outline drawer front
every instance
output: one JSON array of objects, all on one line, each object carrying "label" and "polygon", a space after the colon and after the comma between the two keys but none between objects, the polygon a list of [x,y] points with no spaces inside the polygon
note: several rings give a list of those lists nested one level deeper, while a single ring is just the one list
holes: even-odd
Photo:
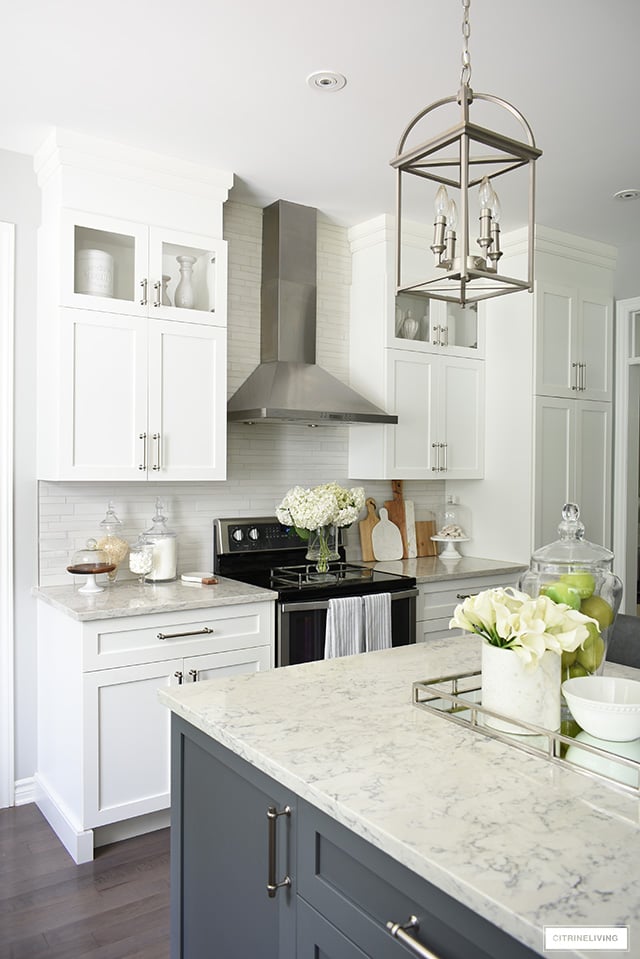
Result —
[{"label": "drawer front", "polygon": [[486,920],[319,811],[305,803],[299,803],[298,859],[298,894],[371,959],[396,959],[410,954],[388,931],[387,922],[405,924],[412,915],[419,918],[419,929],[409,931],[414,939],[442,959],[532,959],[537,955]]},{"label": "drawer front", "polygon": [[142,617],[127,617],[85,624],[83,654],[84,671],[157,661],[177,656],[182,657],[269,645],[273,646],[274,603],[257,603],[179,612],[159,613]]},{"label": "drawer front", "polygon": [[432,619],[450,618],[456,605],[468,596],[486,589],[517,585],[519,574],[509,574],[504,576],[482,577],[474,577],[468,579],[425,584],[420,584],[417,605],[417,621]]},{"label": "drawer front", "polygon": [[449,629],[450,616],[443,619],[425,620],[417,623],[417,642],[429,642],[442,639],[455,639],[464,635],[462,630],[458,629]]}]

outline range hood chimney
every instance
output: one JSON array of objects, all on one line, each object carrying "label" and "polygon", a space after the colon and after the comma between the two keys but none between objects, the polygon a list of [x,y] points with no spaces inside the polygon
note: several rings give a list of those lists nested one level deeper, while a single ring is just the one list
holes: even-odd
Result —
[{"label": "range hood chimney", "polygon": [[387,414],[316,364],[316,240],[317,210],[281,199],[264,209],[263,222],[261,308],[261,363],[228,401],[228,420],[254,423],[285,421],[310,425],[361,423],[397,423],[397,416]]}]

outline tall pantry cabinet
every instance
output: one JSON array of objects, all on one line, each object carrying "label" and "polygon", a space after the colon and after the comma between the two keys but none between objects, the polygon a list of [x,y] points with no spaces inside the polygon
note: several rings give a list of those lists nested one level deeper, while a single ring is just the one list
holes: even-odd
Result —
[{"label": "tall pantry cabinet", "polygon": [[[223,480],[226,475],[226,348],[227,250],[222,235],[222,211],[233,175],[57,129],[36,155],[35,166],[42,193],[42,224],[39,235],[38,410],[38,476],[50,480]],[[190,297],[182,300],[178,286],[183,275],[190,284]]]},{"label": "tall pantry cabinet", "polygon": [[[533,549],[558,538],[557,528],[564,502],[578,502],[589,541],[611,546],[612,476],[613,282],[616,252],[613,247],[537,226],[535,244],[535,292],[519,293],[486,301],[482,308],[485,319],[486,355],[486,419],[485,482],[477,485],[452,482],[446,490],[458,495],[472,511],[474,544],[483,556],[527,562]],[[524,255],[524,239],[520,231],[504,236],[505,269],[518,270]]]}]

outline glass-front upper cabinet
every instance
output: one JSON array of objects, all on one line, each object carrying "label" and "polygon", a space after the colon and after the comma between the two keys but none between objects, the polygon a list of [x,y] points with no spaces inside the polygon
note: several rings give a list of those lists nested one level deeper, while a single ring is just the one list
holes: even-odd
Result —
[{"label": "glass-front upper cabinet", "polygon": [[430,298],[420,294],[402,293],[395,297],[395,310],[394,345],[398,348],[438,351],[442,350],[457,354],[477,356],[481,354],[480,331],[477,303],[462,307],[456,304]]},{"label": "glass-front upper cabinet", "polygon": [[80,212],[65,210],[62,223],[61,301],[63,305],[101,311],[226,326],[227,272],[227,243],[223,240]]}]

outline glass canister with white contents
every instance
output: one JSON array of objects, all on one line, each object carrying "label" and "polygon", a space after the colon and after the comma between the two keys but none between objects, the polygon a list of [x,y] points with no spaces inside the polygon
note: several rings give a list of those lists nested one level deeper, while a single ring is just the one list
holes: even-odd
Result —
[{"label": "glass canister with white contents", "polygon": [[163,514],[164,506],[159,497],[156,501],[156,512],[152,520],[152,526],[143,534],[144,542],[152,546],[152,567],[145,577],[146,582],[158,583],[174,581],[177,577],[177,534],[167,528],[167,517]]}]

